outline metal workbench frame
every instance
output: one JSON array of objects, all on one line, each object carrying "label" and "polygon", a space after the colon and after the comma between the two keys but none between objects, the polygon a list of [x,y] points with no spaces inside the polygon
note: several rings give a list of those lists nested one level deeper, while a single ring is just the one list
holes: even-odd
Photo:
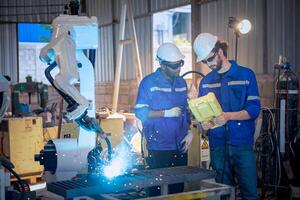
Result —
[{"label": "metal workbench frame", "polygon": [[[215,171],[195,167],[181,166],[181,167],[164,168],[139,171],[137,174],[118,177],[113,182],[109,182],[99,179],[90,179],[85,175],[81,178],[74,180],[47,183],[47,190],[63,197],[68,200],[78,197],[87,196],[92,197],[95,199],[119,199],[116,195],[124,193],[126,194],[130,191],[136,191],[140,189],[155,186],[161,186],[161,196],[154,198],[163,199],[173,198],[174,196],[182,195],[182,199],[193,199],[192,197],[196,195],[198,199],[202,197],[214,195],[226,195],[230,197],[227,199],[234,199],[234,192],[231,187],[216,183],[204,181],[215,177]],[[176,194],[172,195],[168,195],[168,185],[176,183],[189,182],[192,181],[201,181],[200,190]],[[143,196],[137,198],[142,198]]]},{"label": "metal workbench frame", "polygon": [[[134,198],[137,200],[165,200],[178,199],[182,200],[187,199],[185,200],[198,199],[204,199],[208,197],[214,197],[219,196],[217,197],[223,196],[223,199],[234,200],[235,198],[235,191],[234,187],[214,182],[215,181],[209,180],[203,180],[201,181],[200,182],[200,186],[199,190],[196,190],[190,191],[174,194],[168,194],[162,191],[165,194],[163,194],[159,196],[143,198]],[[101,196],[101,200],[120,200],[116,194],[102,194],[104,195],[99,195]],[[166,188],[169,185],[165,185]]]}]

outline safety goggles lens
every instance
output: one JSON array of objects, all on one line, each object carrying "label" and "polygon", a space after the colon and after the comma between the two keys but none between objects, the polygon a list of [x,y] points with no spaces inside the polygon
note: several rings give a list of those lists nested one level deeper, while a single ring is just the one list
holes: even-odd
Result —
[{"label": "safety goggles lens", "polygon": [[176,63],[172,63],[168,62],[161,63],[163,64],[170,68],[175,69],[177,69],[183,66],[184,65],[184,61],[182,60]]},{"label": "safety goggles lens", "polygon": [[202,63],[207,64],[209,62],[213,61],[216,55],[216,53],[213,54],[213,55],[205,60],[202,60]]}]

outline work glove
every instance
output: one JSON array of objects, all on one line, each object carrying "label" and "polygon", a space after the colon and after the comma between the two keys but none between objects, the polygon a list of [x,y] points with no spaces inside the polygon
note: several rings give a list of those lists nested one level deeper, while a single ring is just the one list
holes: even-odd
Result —
[{"label": "work glove", "polygon": [[201,123],[202,127],[205,131],[210,129],[215,125],[213,121],[209,120],[208,120],[206,121],[205,121]]},{"label": "work glove", "polygon": [[181,108],[179,107],[174,107],[170,109],[164,111],[164,117],[176,117],[180,116],[181,112]]},{"label": "work glove", "polygon": [[187,135],[185,137],[181,142],[181,143],[183,146],[183,151],[184,153],[188,151],[189,147],[190,146],[193,139],[193,134],[191,130],[189,130]]}]

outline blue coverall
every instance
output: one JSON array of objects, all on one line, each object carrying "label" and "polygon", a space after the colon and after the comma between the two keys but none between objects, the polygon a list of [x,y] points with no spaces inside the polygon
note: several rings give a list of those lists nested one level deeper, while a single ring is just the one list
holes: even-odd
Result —
[{"label": "blue coverall", "polygon": [[[147,142],[147,147],[149,154],[147,162],[151,168],[159,168],[176,166],[187,165],[187,154],[182,152],[183,146],[181,142],[187,134],[189,126],[190,116],[187,107],[187,88],[185,80],[180,77],[174,77],[173,85],[162,73],[161,68],[159,68],[154,72],[147,76],[141,81],[138,92],[135,108],[135,115],[142,121],[143,127],[143,132]],[[165,117],[149,118],[149,111],[163,111],[174,107],[181,107],[181,115],[178,117]],[[183,184],[175,184],[169,188],[169,193],[183,192]],[[158,195],[161,192],[152,190],[150,196]]]},{"label": "blue coverall", "polygon": [[203,96],[212,91],[216,96],[222,108],[223,112],[234,112],[244,110],[246,110],[250,116],[250,120],[231,120],[221,127],[209,130],[208,132],[211,154],[211,163],[212,167],[217,173],[216,181],[224,184],[235,185],[235,177],[237,179],[243,199],[257,199],[257,193],[256,189],[257,181],[255,156],[253,150],[253,138],[255,130],[255,120],[258,116],[260,112],[260,101],[258,88],[256,78],[254,73],[251,69],[240,66],[234,61],[230,61],[231,65],[230,70],[223,74],[213,71],[206,75],[202,80],[199,87],[199,96]]}]

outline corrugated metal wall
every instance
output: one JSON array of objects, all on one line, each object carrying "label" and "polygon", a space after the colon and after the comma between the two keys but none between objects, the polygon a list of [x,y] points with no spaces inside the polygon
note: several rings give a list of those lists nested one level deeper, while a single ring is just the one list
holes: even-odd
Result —
[{"label": "corrugated metal wall", "polygon": [[292,65],[293,69],[298,71],[300,74],[300,42],[299,38],[300,34],[300,0],[274,0],[268,1],[267,10],[267,25],[268,45],[267,49],[268,51],[267,55],[268,61],[267,59],[268,69],[270,73],[273,68],[274,63],[278,62],[278,58],[280,54],[285,55]]},{"label": "corrugated metal wall", "polygon": [[[133,10],[134,16],[139,16],[149,14],[149,0],[132,0]],[[118,20],[120,19],[121,7],[122,7],[121,0],[114,0],[114,19]]]},{"label": "corrugated metal wall", "polygon": [[87,5],[87,14],[90,16],[96,16],[98,19],[99,24],[102,25],[108,24],[111,25],[113,18],[113,0],[88,0],[86,1]]},{"label": "corrugated metal wall", "polygon": [[[279,54],[285,54],[299,72],[300,60],[300,40],[298,36],[300,33],[300,26],[298,26],[300,15],[300,4],[299,0],[219,0],[213,1],[207,0],[209,2],[196,7],[200,13],[200,18],[193,19],[193,23],[200,23],[201,31],[213,32],[231,43],[230,56],[233,56],[234,46],[234,37],[231,30],[227,30],[228,16],[248,17],[253,24],[253,30],[247,35],[240,37],[239,54],[239,60],[241,64],[249,66],[258,73],[272,72],[273,63],[277,62]],[[16,25],[12,22],[27,22],[50,23],[53,18],[63,11],[63,6],[70,0],[0,0],[0,42],[1,48],[0,61],[1,65],[0,67],[1,73],[8,73],[13,77],[13,81],[17,79],[17,68]],[[101,26],[100,31],[101,43],[97,54],[96,81],[109,81],[113,80],[114,74],[114,68],[115,52],[116,48],[115,41],[118,36],[118,21],[120,13],[121,0],[86,0],[87,6],[87,15],[97,15]],[[192,0],[134,0],[133,7],[136,19],[136,27],[138,42],[140,48],[141,60],[144,74],[149,74],[152,70],[151,17],[154,12],[189,4]],[[124,59],[122,75],[122,79],[131,79],[135,78],[135,70],[132,65],[132,55],[130,47],[124,49]]]},{"label": "corrugated metal wall", "polygon": [[262,10],[263,0],[223,0],[221,1],[215,1],[208,3],[202,4],[200,8],[201,10],[201,19],[199,20],[201,24],[200,28],[201,32],[208,32],[217,35],[219,39],[224,40],[229,42],[229,58],[234,58],[235,46],[235,37],[232,30],[227,28],[228,26],[228,18],[232,16],[242,18],[246,18],[250,20],[252,24],[252,30],[246,35],[242,35],[239,40],[238,51],[238,59],[239,63],[243,65],[248,66],[254,70],[258,73],[263,73],[263,41],[262,43],[263,35],[263,25]]},{"label": "corrugated metal wall", "polygon": [[[151,17],[145,17],[141,18],[135,19],[135,24],[139,49],[140,56],[143,73],[144,76],[152,72],[152,68],[151,64],[152,60],[151,35]],[[136,79],[136,69],[134,65],[134,60],[132,48],[132,45],[126,45],[124,49],[123,50],[123,59],[122,64],[121,79],[126,80]],[[119,24],[118,24],[114,27],[116,27],[115,38],[115,44],[117,44],[119,29]],[[127,30],[125,34],[125,38],[129,38],[129,25],[127,25],[126,28]]]},{"label": "corrugated metal wall", "polygon": [[112,81],[114,78],[114,56],[115,52],[114,47],[114,35],[113,12],[113,1],[109,0],[87,0],[87,16],[96,16],[98,19],[100,30],[99,44],[99,48],[97,49],[95,69],[95,77],[96,82],[101,82]]},{"label": "corrugated metal wall", "polygon": [[[293,65],[300,65],[300,58],[295,55],[300,52],[294,43],[300,40],[296,38],[296,32],[300,33],[299,28],[300,26],[296,26],[297,12],[296,13],[300,1],[294,0],[211,0],[209,1],[197,1],[200,2],[207,2],[196,7],[200,13],[199,18],[193,19],[193,23],[199,23],[201,32],[210,32],[219,36],[220,39],[228,41],[230,46],[229,51],[229,57],[234,59],[235,37],[232,30],[227,29],[228,17],[233,16],[241,18],[248,18],[252,23],[253,27],[250,33],[246,35],[242,35],[239,40],[238,50],[238,60],[240,64],[250,67],[257,73],[272,73],[272,69],[273,63],[277,62],[279,54],[285,54],[289,59]],[[112,1],[106,0],[88,0],[88,8],[87,13],[98,17],[100,24],[105,25],[100,29],[109,29],[110,33],[100,37],[105,39],[104,44],[100,44],[99,54],[103,60],[99,61],[96,80],[99,81],[109,81],[113,80],[114,74],[114,65],[116,47],[116,42],[118,38],[118,33],[119,19],[121,11],[121,0]],[[151,18],[153,13],[167,9],[189,4],[191,0],[133,0],[133,10],[136,18],[135,22],[144,76],[152,71],[152,47],[151,40],[152,35]],[[126,80],[136,78],[134,66],[133,68],[132,52],[129,44],[124,49],[121,78]],[[114,44],[114,48],[107,47]],[[125,34],[128,36],[128,29]],[[104,43],[101,39],[100,43]]]},{"label": "corrugated metal wall", "polygon": [[100,28],[100,42],[99,47],[96,52],[97,52],[95,67],[96,82],[105,81],[109,81],[114,79],[114,58],[113,31],[113,27],[111,26],[105,26]]},{"label": "corrugated metal wall", "polygon": [[58,15],[63,13],[64,9],[64,5],[70,1],[68,0],[0,0],[0,22],[5,23],[27,22],[42,23],[50,23]]},{"label": "corrugated metal wall", "polygon": [[164,10],[169,9],[186,5],[190,4],[191,0],[151,0],[151,12],[156,12]]},{"label": "corrugated metal wall", "polygon": [[[100,24],[100,45],[97,56],[98,61],[96,67],[96,81],[101,82],[112,81],[114,78],[114,66],[115,64],[117,43],[119,31],[119,24],[121,9],[121,0],[87,0],[87,14],[90,16],[97,16]],[[135,24],[140,55],[143,74],[144,76],[152,72],[152,25],[151,21],[153,12],[159,11],[189,4],[190,0],[146,0],[133,0],[133,10],[135,18]],[[136,77],[135,67],[133,63],[133,54],[131,45],[126,45],[123,51],[123,57],[121,77],[122,80],[126,80],[135,79]],[[129,37],[129,27],[127,24],[126,28],[125,37]]]},{"label": "corrugated metal wall", "polygon": [[12,83],[16,83],[17,81],[18,76],[17,57],[17,37],[16,32],[17,34],[17,28],[16,24],[0,24],[0,73],[5,75],[9,75],[12,79]]},{"label": "corrugated metal wall", "polygon": [[18,82],[18,69],[17,38],[17,23],[50,23],[57,16],[62,13],[64,9],[64,5],[70,1],[68,0],[0,0],[0,71],[1,73],[10,75],[13,83]]},{"label": "corrugated metal wall", "polygon": [[299,52],[300,43],[296,36],[296,33],[300,33],[300,26],[296,24],[300,20],[299,18],[300,4],[298,0],[217,0],[209,3],[205,3],[200,6],[201,19],[194,19],[194,23],[201,22],[200,28],[201,32],[209,32],[217,35],[222,39],[228,41],[230,46],[229,53],[229,57],[234,58],[235,38],[232,30],[228,30],[227,26],[228,22],[228,17],[233,16],[243,18],[248,18],[252,24],[252,30],[246,35],[242,35],[239,40],[238,53],[238,60],[240,64],[250,67],[257,73],[272,73],[274,63],[278,62],[278,56],[281,54],[285,55],[295,67],[300,65]]}]

